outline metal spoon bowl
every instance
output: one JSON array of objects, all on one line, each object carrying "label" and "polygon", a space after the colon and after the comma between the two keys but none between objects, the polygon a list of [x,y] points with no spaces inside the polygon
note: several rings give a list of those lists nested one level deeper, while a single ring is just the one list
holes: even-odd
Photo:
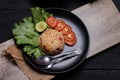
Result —
[{"label": "metal spoon bowl", "polygon": [[36,59],[35,60],[36,63],[40,65],[46,66],[46,65],[50,64],[51,60],[51,57],[46,55],[43,55],[41,56]]}]

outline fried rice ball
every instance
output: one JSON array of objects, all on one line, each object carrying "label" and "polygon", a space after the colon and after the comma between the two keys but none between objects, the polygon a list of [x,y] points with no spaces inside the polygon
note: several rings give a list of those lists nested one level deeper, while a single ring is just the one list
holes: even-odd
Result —
[{"label": "fried rice ball", "polygon": [[45,54],[50,55],[54,55],[58,54],[63,50],[65,43],[64,39],[63,34],[57,31],[57,30],[52,29],[48,29],[42,33],[39,38],[40,46],[45,53]]}]

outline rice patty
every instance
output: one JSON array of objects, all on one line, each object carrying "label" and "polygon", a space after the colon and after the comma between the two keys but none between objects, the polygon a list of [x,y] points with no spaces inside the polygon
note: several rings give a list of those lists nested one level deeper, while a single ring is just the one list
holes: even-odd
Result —
[{"label": "rice patty", "polygon": [[40,36],[39,41],[40,42],[40,46],[44,52],[48,55],[55,55],[59,53],[63,50],[65,43],[64,38],[62,34],[63,33],[61,33],[56,30],[51,29],[47,29],[47,30],[43,32]]}]

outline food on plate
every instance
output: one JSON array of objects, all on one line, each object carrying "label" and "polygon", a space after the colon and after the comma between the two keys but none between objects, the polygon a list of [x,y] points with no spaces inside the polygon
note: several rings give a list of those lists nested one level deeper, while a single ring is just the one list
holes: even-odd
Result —
[{"label": "food on plate", "polygon": [[63,20],[56,19],[55,17],[51,16],[49,16],[47,20],[47,23],[49,27],[58,31],[62,33],[64,37],[65,41],[65,43],[69,46],[74,46],[76,44],[77,38],[76,40],[76,35],[73,31],[70,25],[66,24]]},{"label": "food on plate", "polygon": [[64,36],[65,42],[66,44],[70,46],[74,46],[75,45],[77,40],[76,35],[70,26],[71,25],[66,24],[63,30],[61,31]]},{"label": "food on plate", "polygon": [[71,46],[75,45],[76,41],[77,40],[74,32],[72,30],[71,32],[65,35],[64,34],[65,43],[70,46]]},{"label": "food on plate", "polygon": [[46,24],[43,22],[41,24],[41,20],[42,21],[46,21],[47,18],[53,14],[51,14],[49,13],[44,10],[43,8],[35,7],[36,8],[31,8],[32,16],[30,17],[26,17],[21,21],[17,23],[16,22],[13,29],[13,33],[15,41],[17,45],[22,45],[23,47],[22,49],[24,53],[29,54],[27,55],[32,56],[36,58],[40,56],[45,54],[41,49],[39,46],[39,41],[38,39],[41,34],[40,32],[39,34],[39,30],[44,31],[44,29],[40,27],[36,27],[38,28],[36,30],[35,27],[37,24],[38,23],[40,22],[40,25],[42,25],[42,27],[46,28]]},{"label": "food on plate", "polygon": [[62,34],[65,35],[71,32],[72,30],[72,28],[67,24],[66,24],[64,29],[60,32],[64,33]]},{"label": "food on plate", "polygon": [[32,17],[25,17],[21,22],[17,23],[15,23],[13,30],[14,39],[16,40],[16,44],[21,45],[30,45],[34,47],[38,46],[38,41],[39,33],[36,32],[34,28],[34,24],[32,22]]},{"label": "food on plate", "polygon": [[64,38],[62,34],[56,30],[52,29],[47,29],[47,30],[43,32],[40,36],[39,40],[40,46],[45,53],[49,55],[55,55],[59,53],[63,50],[64,46],[65,43]]},{"label": "food on plate", "polygon": [[53,16],[49,16],[51,17],[48,17],[46,21],[49,27],[51,28],[55,28],[57,25],[57,19]]},{"label": "food on plate", "polygon": [[65,43],[70,46],[71,46],[75,45],[77,40],[76,37],[71,41],[65,40]]},{"label": "food on plate", "polygon": [[51,14],[46,11],[45,10],[45,9],[38,7],[33,7],[35,8],[31,8],[32,15],[33,19],[33,21],[35,24],[39,22],[40,21],[46,21],[46,19],[50,16],[52,16],[52,14]]},{"label": "food on plate", "polygon": [[58,20],[57,22],[58,22],[55,28],[56,30],[61,31],[63,28],[64,30],[65,24],[66,23],[62,20]]},{"label": "food on plate", "polygon": [[45,21],[41,21],[37,23],[35,27],[36,31],[41,32],[43,32],[47,27],[47,23]]},{"label": "food on plate", "polygon": [[64,36],[65,40],[68,41],[73,41],[75,38],[76,37],[74,32],[72,30],[71,32],[65,35]]},{"label": "food on plate", "polygon": [[15,23],[13,30],[14,40],[15,38],[15,43],[18,45],[22,45],[22,48],[23,52],[30,56],[37,58],[42,55],[46,55],[44,54],[50,55],[54,55],[58,54],[64,49],[64,45],[73,46],[76,44],[77,40],[76,35],[72,29],[70,25],[69,25],[63,20],[57,19],[53,14],[49,13],[44,9],[43,8],[35,7],[36,8],[31,8],[32,16],[28,17],[26,17],[21,21],[17,23]]}]

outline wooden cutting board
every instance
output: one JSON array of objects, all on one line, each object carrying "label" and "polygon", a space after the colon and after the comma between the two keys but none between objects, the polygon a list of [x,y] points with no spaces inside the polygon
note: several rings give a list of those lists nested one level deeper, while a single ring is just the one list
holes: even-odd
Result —
[{"label": "wooden cutting board", "polygon": [[76,9],[72,11],[75,14],[83,21],[86,26],[89,33],[90,41],[90,46],[88,51],[88,55],[87,58],[92,56],[98,53],[103,50],[108,48],[120,42],[120,14],[119,12],[113,3],[112,0],[97,0],[97,1],[91,4],[88,4],[82,7]]},{"label": "wooden cutting board", "polygon": [[[76,9],[72,11],[71,12],[77,15],[84,23],[88,31],[90,39],[90,44],[87,57],[88,58],[96,54],[97,54],[102,51],[118,43],[120,43],[120,14],[119,12],[113,3],[112,0],[97,0],[97,1],[91,4],[90,3]],[[5,64],[8,63],[7,65],[9,68],[10,69],[5,71],[10,74],[6,74],[2,76],[4,76],[4,79],[2,80],[29,80],[20,69],[23,67],[19,67],[19,68],[15,65],[6,60],[4,58],[2,63],[0,63],[1,64]],[[0,54],[4,53],[3,52],[3,49],[7,49],[8,46],[15,43],[14,42],[13,39],[11,39],[5,42],[0,44]],[[44,78],[44,80],[48,80],[52,78],[51,77],[49,78]],[[0,59],[4,57],[2,55],[0,55]],[[30,79],[33,80],[35,79]],[[54,77],[53,75],[52,77]],[[41,80],[43,80],[42,78]],[[21,77],[23,78],[20,78]]]}]

